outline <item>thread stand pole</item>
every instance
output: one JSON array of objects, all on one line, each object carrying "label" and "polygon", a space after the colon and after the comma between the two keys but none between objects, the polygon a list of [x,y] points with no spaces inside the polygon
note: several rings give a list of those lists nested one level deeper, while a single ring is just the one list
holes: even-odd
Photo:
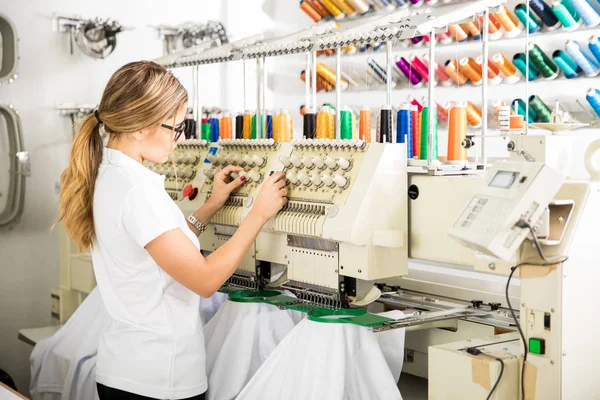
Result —
[{"label": "thread stand pole", "polygon": [[261,120],[261,139],[267,139],[266,122],[267,118],[266,107],[266,95],[267,77],[266,58],[262,57],[262,96],[262,102],[261,115],[265,115],[264,116],[265,123],[263,124]]},{"label": "thread stand pole", "polygon": [[432,27],[430,35],[429,48],[429,56],[430,64],[428,74],[428,123],[428,144],[427,164],[428,170],[432,165],[433,133],[434,118],[437,112],[437,107],[435,106],[434,93],[434,87],[433,83],[434,75],[435,46],[435,28]]},{"label": "thread stand pole", "polygon": [[311,54],[309,51],[306,56],[306,65],[304,77],[305,77],[305,106],[306,110],[310,110],[310,100],[311,102],[310,95],[311,73]]},{"label": "thread stand pole", "polygon": [[341,139],[341,50],[338,46],[336,49],[336,88],[335,86],[336,94],[336,113],[337,115],[336,120],[336,124],[335,139]]},{"label": "thread stand pole", "polygon": [[260,138],[260,128],[261,110],[260,105],[262,97],[261,90],[262,92],[262,83],[261,85],[262,78],[261,63],[262,59],[257,57],[256,62],[256,83],[257,85],[256,96],[257,94],[256,103],[255,126],[256,138]]},{"label": "thread stand pole", "polygon": [[199,83],[199,66],[192,67],[192,71],[193,101],[193,118],[196,123],[195,131],[196,138],[201,138],[201,122],[202,116],[200,115],[199,100],[199,90],[200,92]]},{"label": "thread stand pole", "polygon": [[317,85],[316,80],[317,82],[317,73],[316,69],[317,61],[317,52],[313,50],[312,55],[311,63],[312,65],[311,71],[312,77],[312,106],[313,106],[315,110],[314,111],[316,112],[317,105],[316,101]]},{"label": "thread stand pole", "polygon": [[386,86],[387,91],[386,104],[391,106],[392,86],[392,41],[388,41],[386,44],[386,73],[387,77]]},{"label": "thread stand pole", "polygon": [[488,90],[488,71],[489,49],[488,44],[489,34],[488,30],[489,26],[489,8],[485,8],[484,13],[484,17],[482,37],[482,55],[483,59],[482,64],[482,75],[483,80],[482,87],[482,101],[481,105],[482,111],[482,119],[481,132],[482,136],[481,141],[481,149],[482,163],[485,170],[487,161],[486,140],[485,136],[487,135],[488,114],[487,100],[488,96],[487,92]]}]

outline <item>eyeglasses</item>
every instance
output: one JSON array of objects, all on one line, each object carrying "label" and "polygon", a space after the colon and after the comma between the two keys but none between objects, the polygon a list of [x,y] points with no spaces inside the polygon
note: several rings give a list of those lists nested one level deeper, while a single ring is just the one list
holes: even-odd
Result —
[{"label": "eyeglasses", "polygon": [[185,131],[186,126],[184,120],[179,126],[175,127],[169,126],[171,125],[162,124],[161,127],[162,127],[175,132],[175,137],[174,141],[177,142],[178,140]]}]

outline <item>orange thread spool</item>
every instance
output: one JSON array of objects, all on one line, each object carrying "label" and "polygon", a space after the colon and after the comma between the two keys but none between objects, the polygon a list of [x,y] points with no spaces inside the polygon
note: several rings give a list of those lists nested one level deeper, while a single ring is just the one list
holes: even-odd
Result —
[{"label": "orange thread spool", "polygon": [[515,66],[501,53],[497,53],[493,55],[492,60],[498,68],[507,78],[515,75],[517,70]]},{"label": "orange thread spool", "polygon": [[222,139],[232,139],[232,118],[228,115],[230,114],[226,114],[219,120],[220,135]]},{"label": "orange thread spool", "polygon": [[282,134],[281,141],[284,142],[288,142],[292,141],[293,137],[293,124],[291,115],[285,110],[282,110],[281,121],[282,119]]},{"label": "orange thread spool", "polygon": [[333,0],[336,6],[342,10],[347,16],[351,17],[355,15],[356,13],[352,7],[344,0]]},{"label": "orange thread spool", "polygon": [[461,26],[457,24],[452,24],[454,25],[449,25],[448,30],[453,37],[459,42],[461,42],[467,39],[468,37],[467,33],[465,32]]},{"label": "orange thread spool", "polygon": [[325,107],[327,116],[328,114],[327,134],[327,138],[332,140],[335,139],[335,126],[336,122],[335,120],[336,116],[334,112],[330,107]]},{"label": "orange thread spool", "polygon": [[481,68],[473,59],[469,57],[465,57],[460,60],[460,69],[462,73],[476,85],[480,85],[482,82],[482,72]]},{"label": "orange thread spool", "polygon": [[466,139],[467,127],[467,109],[463,103],[458,103],[456,104],[451,104],[449,112],[448,133],[448,150],[447,161],[467,161],[467,150],[462,146],[462,142]]},{"label": "orange thread spool", "polygon": [[[494,15],[493,14],[489,14],[489,21],[488,28],[489,38],[492,40],[496,40],[502,36],[501,25]],[[480,22],[480,26],[483,27],[483,16],[479,17]]]},{"label": "orange thread spool", "polygon": [[460,70],[457,62],[453,59],[450,60],[447,60],[445,64],[444,69],[447,75],[452,79],[459,85],[465,84],[469,80]]},{"label": "orange thread spool", "polygon": [[[323,78],[326,82],[335,87],[336,81],[336,74],[332,69],[325,65],[321,63],[317,63],[316,68],[317,74]],[[341,86],[342,90],[347,89],[349,84],[344,78],[341,78]]]},{"label": "orange thread spool", "polygon": [[518,26],[518,20],[516,21],[516,17],[510,12],[506,6],[502,6],[504,7],[497,13],[493,15],[499,22],[504,29],[508,32],[510,32]]},{"label": "orange thread spool", "polygon": [[305,0],[300,4],[300,8],[315,22],[317,22],[321,20],[322,16],[314,9],[310,3]]},{"label": "orange thread spool", "polygon": [[416,105],[411,105],[412,113],[412,128],[413,158],[419,158],[420,154],[420,144],[421,122],[420,113]]},{"label": "orange thread spool", "polygon": [[481,32],[479,28],[472,22],[470,22],[466,23],[460,24],[460,26],[464,31],[469,33],[473,38],[480,36]]},{"label": "orange thread spool", "polygon": [[359,117],[360,121],[359,132],[359,138],[367,143],[371,143],[371,113],[369,108],[363,108],[360,112]]},{"label": "orange thread spool", "polygon": [[482,114],[480,109],[472,103],[470,101],[468,102],[467,103],[467,118],[468,122],[472,127],[477,128],[481,126],[482,122]]},{"label": "orange thread spool", "polygon": [[244,115],[243,130],[243,138],[246,139],[251,139],[252,125],[252,114],[250,111],[246,111]]},{"label": "orange thread spool", "polygon": [[328,133],[329,117],[328,112],[321,108],[321,109],[317,116],[316,139],[328,139]]},{"label": "orange thread spool", "polygon": [[314,0],[310,1],[311,0],[304,0],[307,1],[311,5],[313,9],[319,13],[322,17],[327,17],[331,15],[323,6],[318,0]]}]

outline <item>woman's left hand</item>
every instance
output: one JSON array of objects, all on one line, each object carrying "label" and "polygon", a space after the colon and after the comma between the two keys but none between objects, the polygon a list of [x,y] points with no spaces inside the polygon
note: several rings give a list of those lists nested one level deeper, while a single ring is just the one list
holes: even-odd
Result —
[{"label": "woman's left hand", "polygon": [[214,176],[212,192],[210,199],[216,206],[220,208],[224,205],[232,191],[243,184],[246,178],[243,176],[233,180],[230,175],[233,172],[239,172],[245,170],[242,168],[237,166],[229,165]]}]

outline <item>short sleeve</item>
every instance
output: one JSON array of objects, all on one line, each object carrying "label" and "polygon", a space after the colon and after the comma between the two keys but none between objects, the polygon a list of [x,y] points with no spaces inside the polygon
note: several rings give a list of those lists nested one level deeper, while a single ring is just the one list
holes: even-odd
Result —
[{"label": "short sleeve", "polygon": [[143,248],[150,242],[164,233],[180,227],[173,210],[172,201],[162,187],[146,182],[132,188],[125,198],[122,210],[122,222],[125,229],[135,242]]}]

